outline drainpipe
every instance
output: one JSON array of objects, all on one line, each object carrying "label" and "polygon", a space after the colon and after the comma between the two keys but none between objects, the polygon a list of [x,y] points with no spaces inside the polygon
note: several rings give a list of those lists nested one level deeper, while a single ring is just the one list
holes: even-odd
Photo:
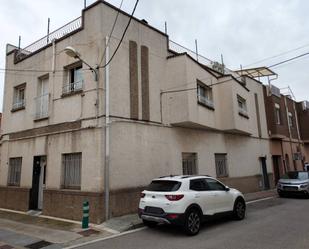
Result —
[{"label": "drainpipe", "polygon": [[[295,103],[293,100],[293,106],[295,118],[297,132],[298,138],[298,144],[300,149],[301,157],[302,155],[301,144],[301,140],[299,126],[297,113]],[[303,158],[302,160],[302,164],[304,164]]]},{"label": "drainpipe", "polygon": [[105,212],[105,219],[108,220],[109,218],[109,190],[110,192],[109,185],[109,176],[110,156],[110,143],[109,139],[110,135],[110,124],[109,115],[110,111],[109,106],[109,64],[106,63],[108,63],[109,59],[109,47],[108,42],[109,40],[107,36],[106,38],[106,49],[105,58],[106,62],[105,73],[105,159],[104,176],[104,180]]}]

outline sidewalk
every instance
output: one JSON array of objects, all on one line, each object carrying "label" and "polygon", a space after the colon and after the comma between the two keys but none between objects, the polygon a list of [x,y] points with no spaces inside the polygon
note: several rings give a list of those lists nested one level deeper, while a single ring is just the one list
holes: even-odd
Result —
[{"label": "sidewalk", "polygon": [[[88,230],[81,229],[81,223],[79,222],[41,216],[33,216],[28,214],[0,209],[0,249],[26,248],[37,249],[41,248],[48,249],[57,249],[71,246],[101,238],[109,237],[116,234],[142,227],[143,223],[136,214],[127,215],[120,217],[113,218],[99,225],[95,225],[91,224]],[[269,190],[253,193],[244,194],[246,202],[277,196],[276,190]]]}]

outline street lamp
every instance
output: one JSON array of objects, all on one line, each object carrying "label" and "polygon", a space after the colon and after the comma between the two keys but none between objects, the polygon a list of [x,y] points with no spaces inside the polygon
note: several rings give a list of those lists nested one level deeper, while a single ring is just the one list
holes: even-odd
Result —
[{"label": "street lamp", "polygon": [[[105,57],[106,63],[105,70],[105,136],[104,140],[105,140],[104,152],[105,156],[104,173],[104,185],[105,207],[105,219],[108,220],[109,218],[109,175],[110,153],[110,119],[109,112],[110,114],[109,105],[109,63],[108,65],[109,57],[109,47],[108,43],[109,39],[106,36],[106,42],[105,47],[106,45]],[[97,95],[99,91],[99,65],[95,69],[82,59],[80,55],[75,48],[69,46],[64,49],[64,51],[67,55],[76,59],[78,59],[88,66],[95,75],[95,80],[97,84]],[[97,101],[99,101],[99,96],[97,96]],[[103,138],[103,131],[102,136]],[[98,107],[98,102],[97,105]]]},{"label": "street lamp", "polygon": [[73,58],[81,60],[83,63],[87,65],[92,72],[94,72],[95,76],[95,80],[97,83],[98,79],[98,67],[94,68],[87,63],[87,62],[82,59],[80,54],[76,51],[76,49],[70,46],[69,46],[65,48],[64,51],[69,57],[73,57]]}]

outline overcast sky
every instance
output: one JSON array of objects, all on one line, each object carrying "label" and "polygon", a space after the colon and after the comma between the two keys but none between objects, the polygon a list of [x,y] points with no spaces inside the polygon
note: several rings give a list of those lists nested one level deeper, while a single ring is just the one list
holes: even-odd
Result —
[{"label": "overcast sky", "polygon": [[[225,64],[232,69],[237,69],[241,66],[269,66],[284,60],[309,51],[309,39],[308,35],[309,25],[308,11],[309,7],[309,1],[301,0],[232,0],[218,0],[214,1],[204,0],[140,0],[135,16],[141,19],[146,19],[149,24],[163,31],[165,21],[167,21],[169,38],[194,50],[195,46],[195,39],[197,39],[199,52],[212,60],[220,61],[221,54],[223,54]],[[21,35],[22,39],[21,47],[25,47],[36,40],[46,35],[47,25],[47,18],[51,17],[51,31],[56,29],[77,17],[81,15],[84,0],[3,0],[0,6],[0,68],[5,68],[5,47],[7,43],[18,45],[18,36]],[[274,84],[281,88],[288,86],[291,87],[298,101],[309,100],[309,55],[272,69],[280,76]],[[4,72],[0,70],[0,110],[2,110],[3,89],[4,81]],[[130,13],[136,0],[124,0],[122,9]],[[283,53],[283,55],[255,64],[255,62]],[[119,7],[121,0],[109,0],[109,2]],[[87,4],[91,4],[95,0],[88,0]]]}]

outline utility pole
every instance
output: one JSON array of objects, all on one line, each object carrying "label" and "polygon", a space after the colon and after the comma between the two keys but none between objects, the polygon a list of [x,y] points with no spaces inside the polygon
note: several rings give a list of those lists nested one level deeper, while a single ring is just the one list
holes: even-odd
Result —
[{"label": "utility pole", "polygon": [[105,155],[104,176],[104,183],[105,205],[105,219],[108,220],[109,218],[109,180],[110,148],[110,123],[109,116],[110,112],[109,107],[109,63],[108,65],[109,59],[109,46],[108,42],[109,40],[107,36],[106,39],[106,46],[105,59],[106,63],[105,70]]}]

